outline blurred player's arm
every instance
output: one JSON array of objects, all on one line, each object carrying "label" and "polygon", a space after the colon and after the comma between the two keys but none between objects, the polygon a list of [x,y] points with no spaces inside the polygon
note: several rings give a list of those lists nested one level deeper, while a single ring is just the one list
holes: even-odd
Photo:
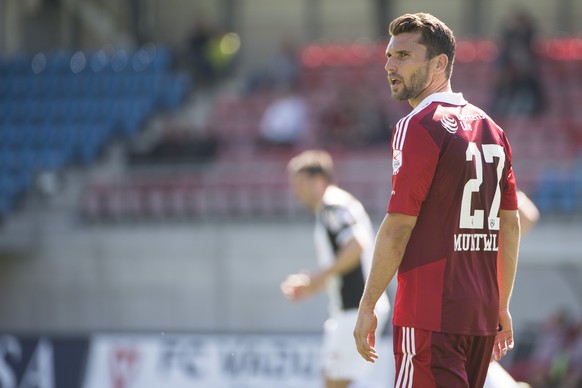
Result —
[{"label": "blurred player's arm", "polygon": [[311,283],[310,276],[306,273],[297,273],[289,275],[281,284],[280,288],[284,296],[288,299],[292,301],[299,301],[314,293],[315,293],[314,285]]},{"label": "blurred player's arm", "polygon": [[339,250],[332,265],[322,270],[318,275],[325,280],[331,276],[337,275],[338,276],[346,274],[356,268],[360,263],[361,255],[363,251],[363,247],[355,237],[351,237]]},{"label": "blurred player's arm", "polygon": [[518,191],[518,209],[520,220],[521,230],[521,234],[524,235],[529,231],[534,224],[538,222],[540,215],[540,213],[537,207],[531,199],[522,191]]},{"label": "blurred player's arm", "polygon": [[512,319],[509,310],[510,299],[513,288],[517,266],[520,236],[520,224],[518,210],[500,210],[499,249],[497,263],[497,276],[499,291],[499,318],[500,332],[497,334],[494,347],[494,357],[497,361],[506,354],[506,353],[514,347],[513,338]]},{"label": "blurred player's arm", "polygon": [[330,266],[314,273],[303,273],[290,275],[281,285],[281,289],[283,293],[288,299],[295,300],[300,300],[310,296],[322,290],[325,285],[328,278],[335,275],[339,276],[348,273],[354,269],[360,264],[360,260],[363,249],[362,246],[355,237],[351,237],[341,248],[336,256],[334,263]]},{"label": "blurred player's arm", "polygon": [[368,361],[373,362],[378,356],[375,349],[375,331],[377,324],[377,318],[374,312],[375,305],[380,296],[384,293],[388,285],[396,273],[401,262],[412,231],[416,223],[417,217],[395,213],[388,213],[384,219],[377,234],[374,250],[371,270],[367,280],[363,296],[360,303],[357,323],[354,332],[354,336],[359,353]]}]

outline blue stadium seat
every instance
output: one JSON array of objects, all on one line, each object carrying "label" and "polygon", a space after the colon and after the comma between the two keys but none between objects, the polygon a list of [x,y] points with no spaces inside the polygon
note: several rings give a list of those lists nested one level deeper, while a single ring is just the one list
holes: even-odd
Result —
[{"label": "blue stadium seat", "polygon": [[44,74],[35,76],[39,81],[39,93],[34,95],[35,97],[50,98],[61,97],[66,94],[68,88],[70,88],[68,80],[71,78],[69,75],[55,74]]},{"label": "blue stadium seat", "polygon": [[[5,176],[9,173],[15,180],[14,187],[24,191],[31,179],[13,177],[22,174],[31,174],[44,169],[59,170],[72,163],[90,164],[96,160],[106,142],[114,136],[132,137],[156,108],[173,108],[182,101],[190,85],[187,75],[173,75],[170,71],[172,63],[172,52],[167,48],[149,44],[134,52],[119,50],[112,55],[100,50],[90,55],[83,52],[72,53],[64,51],[47,54],[38,52],[34,57],[26,55],[8,58],[0,57],[0,155],[0,176]],[[11,207],[10,198],[0,194],[0,212]],[[0,193],[7,184],[4,179],[0,184]]]},{"label": "blue stadium seat", "polygon": [[544,173],[540,178],[538,189],[531,195],[541,212],[553,212],[568,213],[575,210],[577,198],[575,182],[572,173],[568,171],[555,171],[551,170]]},{"label": "blue stadium seat", "polygon": [[71,97],[79,97],[84,98],[93,96],[96,92],[95,90],[99,77],[95,74],[91,72],[84,72],[79,74],[76,74],[68,78],[69,82],[66,88],[65,95]]},{"label": "blue stadium seat", "polygon": [[4,100],[0,101],[0,117],[5,123],[10,122],[10,118],[12,113],[13,107],[14,102],[11,100]]},{"label": "blue stadium seat", "polygon": [[0,217],[7,215],[14,207],[18,197],[30,186],[30,175],[24,171],[19,173],[6,173],[0,174]]},{"label": "blue stadium seat", "polygon": [[169,71],[172,64],[172,54],[169,48],[160,46],[156,46],[155,53],[151,64],[154,71],[163,72]]},{"label": "blue stadium seat", "polygon": [[139,73],[140,81],[136,90],[137,93],[142,95],[147,94],[157,94],[161,87],[162,83],[163,75],[158,73]]},{"label": "blue stadium seat", "polygon": [[4,100],[9,98],[10,96],[11,98],[10,92],[11,82],[9,78],[7,77],[0,77],[0,100]]},{"label": "blue stadium seat", "polygon": [[56,74],[62,74],[71,72],[71,53],[62,51],[60,52],[54,53],[47,56],[47,61],[46,72]]},{"label": "blue stadium seat", "polygon": [[4,194],[0,194],[0,220],[6,216],[10,211],[12,206],[12,202],[11,198],[10,198]]},{"label": "blue stadium seat", "polygon": [[99,50],[94,52],[89,55],[88,67],[90,71],[94,73],[94,74],[99,73],[105,68],[108,62],[108,58],[106,54],[103,50]]},{"label": "blue stadium seat", "polygon": [[28,96],[30,87],[29,82],[30,84],[30,79],[28,75],[16,75],[16,76],[9,78],[10,88],[10,96],[13,98],[20,99],[24,98]]},{"label": "blue stadium seat", "polygon": [[116,73],[122,72],[130,68],[130,54],[126,50],[120,49],[122,50],[118,50],[112,55],[110,63],[111,70]]},{"label": "blue stadium seat", "polygon": [[164,108],[174,108],[182,102],[190,86],[190,77],[186,74],[167,74],[162,81],[163,89],[161,92],[161,103]]},{"label": "blue stadium seat", "polygon": [[7,63],[6,72],[6,76],[22,76],[20,75],[30,74],[32,69],[31,64],[32,57],[28,55],[22,54],[17,54],[9,59]]},{"label": "blue stadium seat", "polygon": [[92,124],[77,128],[75,146],[75,154],[79,162],[87,165],[93,163],[97,158],[101,152],[103,146],[109,135],[108,131],[105,131],[102,125],[96,124]]},{"label": "blue stadium seat", "polygon": [[20,146],[23,142],[23,132],[10,126],[6,126],[2,131],[0,137],[2,142],[2,146],[12,148]]}]

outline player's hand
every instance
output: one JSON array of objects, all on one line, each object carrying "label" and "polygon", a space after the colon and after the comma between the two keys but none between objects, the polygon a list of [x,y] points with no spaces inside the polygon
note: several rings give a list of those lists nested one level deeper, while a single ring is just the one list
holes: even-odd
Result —
[{"label": "player's hand", "polygon": [[500,330],[497,334],[495,340],[493,351],[493,357],[497,362],[503,357],[514,347],[513,334],[512,322],[512,318],[507,308],[502,308],[499,313],[499,322]]},{"label": "player's hand", "polygon": [[357,349],[361,356],[367,361],[374,363],[378,356],[375,346],[376,341],[375,334],[377,326],[377,317],[374,311],[363,311],[361,308],[358,313],[358,317],[355,329],[353,334],[355,339]]},{"label": "player's hand", "polygon": [[299,273],[290,275],[281,283],[280,287],[283,294],[286,298],[293,301],[297,301],[302,299],[308,294],[308,290],[311,285],[311,279],[309,275],[305,273]]}]

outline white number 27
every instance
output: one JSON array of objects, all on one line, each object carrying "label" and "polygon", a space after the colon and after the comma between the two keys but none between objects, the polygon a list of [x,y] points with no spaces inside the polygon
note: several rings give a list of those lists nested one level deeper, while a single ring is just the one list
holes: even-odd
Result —
[{"label": "white number 27", "polygon": [[[484,210],[477,209],[472,212],[471,205],[472,193],[479,192],[481,184],[483,183],[483,166],[481,153],[476,143],[469,142],[466,152],[466,160],[471,161],[475,159],[476,178],[469,179],[464,187],[460,213],[460,228],[473,229],[484,229]],[[501,195],[500,188],[500,181],[505,163],[505,154],[502,146],[495,144],[482,144],[483,156],[485,163],[494,163],[494,158],[498,158],[497,171],[497,184],[493,200],[491,204],[487,222],[489,230],[499,230],[499,219],[498,214],[500,206]]]}]

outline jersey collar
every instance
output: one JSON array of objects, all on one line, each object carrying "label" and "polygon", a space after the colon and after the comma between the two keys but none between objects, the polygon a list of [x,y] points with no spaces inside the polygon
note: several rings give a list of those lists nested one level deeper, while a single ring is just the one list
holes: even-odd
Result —
[{"label": "jersey collar", "polygon": [[434,93],[426,97],[411,113],[413,114],[418,112],[434,102],[440,102],[459,106],[463,106],[469,103],[463,97],[462,93],[444,92],[440,92],[438,93]]}]

